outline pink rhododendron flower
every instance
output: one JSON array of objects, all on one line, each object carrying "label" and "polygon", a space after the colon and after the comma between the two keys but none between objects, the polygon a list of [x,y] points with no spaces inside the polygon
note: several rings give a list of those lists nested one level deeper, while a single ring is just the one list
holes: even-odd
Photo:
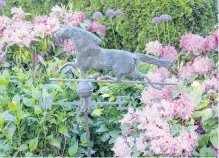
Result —
[{"label": "pink rhododendron flower", "polygon": [[219,33],[219,29],[217,28],[213,33],[213,34],[215,41],[215,42],[218,47],[219,41],[218,35]]},{"label": "pink rhododendron flower", "polygon": [[121,157],[131,157],[132,150],[131,149],[131,148],[128,144],[124,138],[120,137],[119,136],[116,140],[116,141],[112,149],[113,152],[114,150],[115,156],[123,158]]},{"label": "pink rhododendron flower", "polygon": [[204,40],[204,38],[199,35],[190,33],[187,33],[183,35],[180,40],[180,47],[181,47],[183,51],[188,52],[196,53],[197,51],[201,51],[202,49],[203,44]]},{"label": "pink rhododendron flower", "polygon": [[23,46],[30,47],[30,45],[34,40],[34,36],[32,34],[32,30],[33,26],[30,22],[20,21],[16,21],[7,26],[7,27],[3,32],[3,34],[2,43],[9,44],[15,44],[19,46]]},{"label": "pink rhododendron flower", "polygon": [[191,102],[190,98],[189,98],[188,94],[183,93],[183,94],[180,95],[180,99],[177,100],[173,102],[174,109],[175,113],[174,111],[175,114],[173,115],[181,117],[183,120],[187,120],[191,118],[194,110],[194,106]]},{"label": "pink rhododendron flower", "polygon": [[189,80],[192,75],[194,75],[194,70],[192,66],[188,64],[182,67],[178,70],[178,75],[180,78]]},{"label": "pink rhododendron flower", "polygon": [[85,14],[82,12],[76,12],[74,13],[70,13],[66,14],[66,18],[65,21],[66,25],[71,26],[78,26],[85,21]]},{"label": "pink rhododendron flower", "polygon": [[142,152],[144,152],[146,147],[146,143],[147,144],[145,140],[144,142],[144,134],[141,133],[139,137],[136,138],[136,145],[137,151]]},{"label": "pink rhododendron flower", "polygon": [[161,49],[160,54],[160,58],[167,59],[168,60],[175,61],[177,58],[177,53],[176,49],[172,46],[168,46],[170,45],[166,46],[165,47]]},{"label": "pink rhododendron flower", "polygon": [[150,86],[147,90],[143,90],[142,93],[141,101],[146,104],[151,104],[153,99],[155,99],[155,98],[160,100],[165,99],[168,101],[171,101],[172,99],[172,91],[175,86],[166,86],[161,90],[154,89],[154,88]]},{"label": "pink rhododendron flower", "polygon": [[153,81],[157,82],[166,80],[170,75],[170,74],[167,68],[162,67],[160,68],[156,68],[155,70],[151,71],[148,72],[148,77],[153,79]]},{"label": "pink rhododendron flower", "polygon": [[50,16],[53,17],[58,17],[56,18],[62,17],[66,14],[66,10],[65,9],[60,7],[61,6],[55,5],[51,10]]},{"label": "pink rhododendron flower", "polygon": [[130,125],[137,121],[137,116],[133,109],[131,108],[129,108],[127,115],[126,113],[123,119],[119,121],[121,122],[121,125],[128,124]]},{"label": "pink rhododendron flower", "polygon": [[13,15],[12,19],[15,20],[19,21],[24,19],[25,15],[24,10],[23,12],[22,8],[18,7],[20,8],[18,8],[15,7],[11,9],[11,14],[13,14]]},{"label": "pink rhododendron flower", "polygon": [[5,29],[10,20],[8,17],[4,16],[0,16],[0,33],[2,33],[3,29]]},{"label": "pink rhododendron flower", "polygon": [[182,133],[176,138],[177,140],[180,144],[181,148],[183,151],[182,157],[183,156],[192,156],[192,152],[194,151],[195,147],[199,146],[198,145],[198,141],[200,139],[198,139],[199,137],[197,133],[193,131],[189,131],[191,132],[184,132]]},{"label": "pink rhododendron flower", "polygon": [[35,16],[34,23],[34,34],[37,35],[50,35],[57,31],[60,27],[60,23],[58,19],[55,17],[41,16],[37,16],[36,18]]},{"label": "pink rhododendron flower", "polygon": [[101,34],[103,36],[105,36],[106,32],[106,29],[104,25],[97,23],[99,22],[93,21],[91,24],[91,25],[88,30],[88,31],[93,32],[97,32]]},{"label": "pink rhododendron flower", "polygon": [[202,87],[202,92],[207,92],[211,90],[214,90],[216,93],[218,90],[218,79],[217,78],[213,76],[214,77],[212,77],[209,79],[205,79],[203,83],[202,84],[201,89]]},{"label": "pink rhododendron flower", "polygon": [[64,43],[63,47],[63,51],[75,53],[76,49],[74,44],[71,39],[67,39],[69,40],[65,40]]},{"label": "pink rhododendron flower", "polygon": [[192,68],[193,66],[194,73],[202,75],[204,75],[208,73],[212,70],[213,67],[213,63],[211,59],[210,60],[207,56],[205,57],[200,56],[196,57],[193,61]]},{"label": "pink rhododendron flower", "polygon": [[163,154],[167,156],[180,156],[182,151],[182,149],[181,149],[178,141],[171,136],[170,135],[166,135],[157,139],[153,139],[151,142],[151,147],[150,149],[154,151],[154,153],[159,155],[160,154],[162,155]]},{"label": "pink rhododendron flower", "polygon": [[160,55],[160,50],[162,49],[162,45],[157,41],[152,41],[148,43],[147,43],[145,47],[146,52],[149,53],[159,56],[157,55]]},{"label": "pink rhododendron flower", "polygon": [[218,46],[215,40],[215,37],[213,35],[209,35],[211,36],[206,36],[208,37],[204,38],[204,40],[202,48],[203,51],[209,51],[210,52],[217,48]]}]

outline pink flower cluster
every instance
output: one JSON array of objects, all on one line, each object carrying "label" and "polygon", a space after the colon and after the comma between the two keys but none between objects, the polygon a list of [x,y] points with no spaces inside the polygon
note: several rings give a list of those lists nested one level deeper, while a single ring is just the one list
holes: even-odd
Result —
[{"label": "pink flower cluster", "polygon": [[65,24],[68,26],[78,26],[85,21],[85,14],[82,12],[76,12],[74,13],[67,13],[66,15]]},{"label": "pink flower cluster", "polygon": [[181,47],[183,51],[188,52],[194,53],[196,54],[198,52],[203,52],[212,51],[218,47],[218,36],[217,34],[218,30],[216,30],[213,34],[208,36],[204,38],[201,36],[197,34],[187,33],[182,36],[180,40],[180,47]]},{"label": "pink flower cluster", "polygon": [[132,150],[130,146],[131,146],[127,141],[127,140],[122,137],[118,137],[116,140],[114,147],[111,149],[115,152],[115,156],[118,157],[122,158],[125,157],[131,157],[131,154]]},{"label": "pink flower cluster", "polygon": [[0,33],[2,33],[2,32],[6,27],[10,20],[8,17],[4,16],[0,16]]},{"label": "pink flower cluster", "polygon": [[19,46],[23,46],[30,47],[30,45],[34,40],[34,36],[32,34],[32,30],[33,26],[30,22],[22,21],[17,21],[12,23],[11,23],[7,25],[7,27],[3,32],[3,36],[1,40],[2,45],[13,44],[15,44]]},{"label": "pink flower cluster", "polygon": [[214,93],[218,92],[218,79],[214,76],[210,77],[212,78],[207,79],[206,78],[202,84],[201,89],[202,87],[202,92],[205,93],[203,92]]},{"label": "pink flower cluster", "polygon": [[55,17],[41,16],[37,16],[36,18],[35,16],[34,22],[34,26],[33,31],[36,36],[41,35],[50,35],[57,31],[60,27],[60,23],[58,19]]},{"label": "pink flower cluster", "polygon": [[66,12],[65,8],[61,8],[60,6],[56,5],[51,9],[50,17],[51,16],[52,17],[61,18],[66,15],[67,11]]},{"label": "pink flower cluster", "polygon": [[152,41],[148,43],[147,43],[145,47],[146,52],[149,53],[159,56],[161,58],[174,61],[175,60],[177,59],[177,53],[176,49],[172,46],[168,45],[164,47],[162,47],[162,45],[157,41]]},{"label": "pink flower cluster", "polygon": [[213,63],[213,61],[206,56],[198,56],[193,59],[193,63],[192,64],[188,64],[182,67],[178,70],[178,76],[184,79],[188,79],[193,75],[195,74],[200,75],[204,75],[210,73],[214,66]]},{"label": "pink flower cluster", "polygon": [[160,52],[161,48],[162,50],[162,45],[157,41],[152,41],[148,43],[147,43],[145,47],[145,49],[147,53],[151,53],[151,54],[159,56]]},{"label": "pink flower cluster", "polygon": [[[140,133],[139,137],[135,138],[129,135],[124,136],[117,139],[112,149],[115,153],[116,156],[123,157],[127,156],[131,158],[132,150],[132,146],[136,146],[138,152],[142,153],[145,155],[150,155],[152,152],[158,155],[173,156],[191,156],[195,148],[198,144],[198,135],[194,130],[187,131],[183,130],[176,136],[171,135],[170,127],[168,122],[174,115],[174,109],[173,104],[167,101],[163,100],[159,103],[154,104],[151,106],[147,106],[140,110],[135,111],[131,110],[123,119],[124,120],[129,120],[132,122],[121,121],[122,126],[134,127],[133,125],[137,123],[137,128]],[[183,100],[186,101],[183,95],[179,102]],[[134,120],[129,118],[133,118],[134,115]],[[177,107],[181,109],[181,106]],[[147,145],[149,149],[146,149]],[[185,109],[187,108],[182,108]],[[183,111],[182,114],[183,116]]]},{"label": "pink flower cluster", "polygon": [[73,41],[69,39],[64,41],[63,50],[64,51],[68,52],[75,53],[76,49],[74,43],[72,42]]},{"label": "pink flower cluster", "polygon": [[[136,112],[131,109],[125,116],[121,121],[121,126],[131,126],[135,123],[139,123],[137,127],[141,133],[139,137],[137,137],[134,144],[137,148],[138,152],[142,152],[146,155],[153,152],[158,155],[175,156],[191,156],[191,155],[195,148],[198,144],[198,134],[193,131],[183,131],[177,136],[172,136],[170,131],[170,127],[168,121],[169,120],[176,116],[179,116],[184,119],[188,119],[188,114],[186,113],[192,111],[188,108],[192,107],[187,95],[183,94],[179,99],[172,103],[165,100],[161,100],[161,102],[153,104],[154,105],[144,107],[142,110],[137,110]],[[126,152],[130,155],[131,147],[134,145],[128,145],[127,141],[130,136],[122,137],[123,143],[116,142],[113,148],[115,155],[120,157],[125,156],[121,149],[125,142],[128,147]],[[148,152],[146,149],[146,146],[150,143],[151,145]]]},{"label": "pink flower cluster", "polygon": [[170,73],[167,68],[161,67],[162,68],[157,68],[154,70],[153,71],[149,71],[147,75],[148,75],[149,78],[153,78],[153,81],[157,82],[164,81],[168,78],[169,78],[170,74]]},{"label": "pink flower cluster", "polygon": [[91,25],[88,30],[88,31],[92,32],[96,32],[102,34],[100,35],[105,36],[106,33],[106,29],[104,25],[97,23],[99,22],[93,21],[91,24]]},{"label": "pink flower cluster", "polygon": [[21,9],[23,8],[17,8],[15,7],[11,9],[11,14],[13,14],[13,15],[12,19],[18,21],[24,20],[25,14],[23,10]]}]

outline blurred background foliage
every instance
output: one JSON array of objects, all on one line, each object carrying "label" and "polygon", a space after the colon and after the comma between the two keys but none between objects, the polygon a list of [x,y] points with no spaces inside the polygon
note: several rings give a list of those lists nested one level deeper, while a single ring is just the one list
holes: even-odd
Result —
[{"label": "blurred background foliage", "polygon": [[[63,4],[74,10],[80,10],[85,12],[88,17],[91,17],[95,11],[100,11],[104,13],[109,9],[118,9],[122,10],[125,14],[123,16],[113,19],[113,24],[115,28],[117,40],[119,48],[134,52],[134,51],[141,52],[143,51],[145,44],[149,41],[156,40],[157,38],[156,30],[154,25],[151,21],[153,17],[162,15],[163,14],[168,14],[172,16],[172,21],[169,26],[170,30],[171,40],[171,44],[176,44],[180,36],[185,32],[189,31],[194,33],[198,33],[201,35],[205,35],[211,31],[217,22],[217,17],[218,13],[217,8],[217,0],[156,0],[120,0],[122,1],[114,0],[7,0],[7,4],[6,13],[8,16],[10,13],[10,8],[14,6],[21,6],[25,12],[31,13],[30,18],[35,16],[33,15],[44,14],[48,14],[53,6],[57,4],[59,5]],[[114,39],[112,34],[111,27],[106,27],[108,28],[107,33],[105,40],[105,47],[110,48],[115,47],[112,44]],[[163,32],[164,26],[160,23],[159,29],[161,40],[164,44]],[[107,26],[111,25],[110,20],[106,17],[102,19],[105,25]]]}]

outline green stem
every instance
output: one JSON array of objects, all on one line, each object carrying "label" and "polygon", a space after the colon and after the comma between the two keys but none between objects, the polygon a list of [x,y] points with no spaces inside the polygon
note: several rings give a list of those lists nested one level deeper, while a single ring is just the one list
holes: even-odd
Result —
[{"label": "green stem", "polygon": [[167,26],[168,36],[169,46],[170,44],[170,39],[169,26],[167,21]]},{"label": "green stem", "polygon": [[158,41],[160,41],[159,35],[159,31],[158,24],[156,24],[157,32]]},{"label": "green stem", "polygon": [[165,25],[165,21],[164,24],[164,35],[165,45],[166,43],[166,36]]},{"label": "green stem", "polygon": [[118,48],[116,38],[114,29],[113,24],[112,18],[110,18],[111,22],[111,26],[114,38],[114,43],[117,50]]}]

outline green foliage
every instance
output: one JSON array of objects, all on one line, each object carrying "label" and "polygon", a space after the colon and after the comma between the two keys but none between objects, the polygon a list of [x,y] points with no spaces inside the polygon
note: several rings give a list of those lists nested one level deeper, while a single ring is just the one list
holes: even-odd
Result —
[{"label": "green foliage", "polygon": [[[217,22],[217,0],[196,0],[198,1],[190,0],[154,0],[150,1],[142,0],[124,0],[120,1],[116,0],[92,0],[88,1],[80,0],[72,0],[69,4],[76,10],[83,10],[89,15],[96,11],[102,11],[104,14],[109,8],[116,9],[121,9],[125,14],[119,17],[114,17],[113,22],[114,27],[116,30],[116,40],[118,43],[120,48],[131,51],[135,51],[139,52],[143,51],[145,44],[146,43],[152,40],[157,40],[156,29],[155,25],[151,21],[153,17],[162,15],[163,14],[168,14],[172,16],[172,20],[169,24],[171,43],[176,43],[181,35],[188,31],[190,32],[199,33],[202,35],[209,33]],[[106,17],[102,20],[107,27],[106,43],[106,47],[111,48],[115,48],[114,41],[111,24],[110,20]],[[160,36],[163,43],[165,43],[164,32],[164,24],[159,24]]]},{"label": "green foliage", "polygon": [[[71,9],[76,11],[80,10],[85,12],[89,18],[96,11],[101,11],[105,14],[108,9],[121,9],[125,14],[119,17],[113,17],[112,21],[105,17],[101,20],[106,26],[107,30],[107,34],[104,40],[105,47],[110,48],[115,48],[116,46],[114,42],[116,41],[119,48],[122,48],[126,50],[133,51],[142,52],[146,43],[153,40],[157,40],[156,26],[151,23],[152,18],[164,14],[168,14],[172,16],[172,20],[169,24],[170,38],[172,44],[176,44],[180,36],[186,32],[200,33],[201,35],[205,35],[211,31],[217,22],[217,0],[161,0],[154,0],[150,1],[142,0],[121,0],[123,1],[113,0],[65,0],[7,0],[7,7],[4,11],[10,16],[10,8],[16,6],[21,6],[25,11],[32,14],[26,18],[32,18],[36,15],[43,14],[48,14],[53,6],[56,4],[61,5],[59,4],[67,5]],[[164,29],[164,24],[160,24],[159,26],[161,41],[165,44]],[[112,29],[115,29],[116,39],[115,41]]]}]

